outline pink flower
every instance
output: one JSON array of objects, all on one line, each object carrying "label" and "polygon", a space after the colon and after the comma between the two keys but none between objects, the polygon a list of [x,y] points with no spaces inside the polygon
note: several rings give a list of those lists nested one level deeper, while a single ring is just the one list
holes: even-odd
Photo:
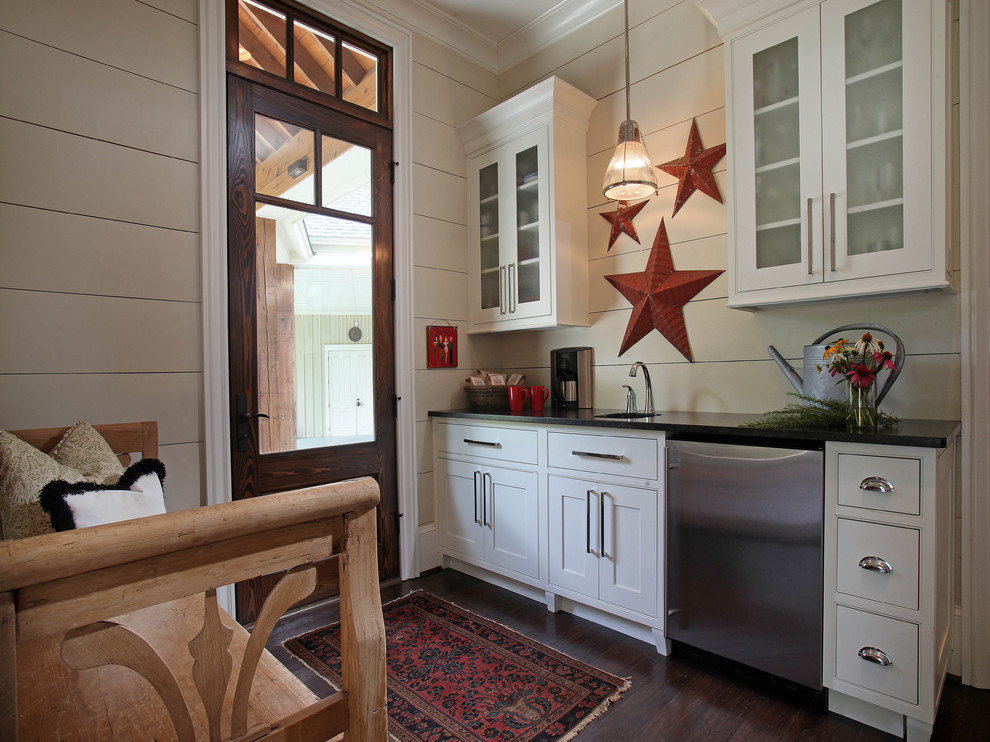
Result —
[{"label": "pink flower", "polygon": [[876,371],[863,364],[857,364],[849,371],[848,376],[850,383],[854,386],[862,388],[868,388],[876,379]]},{"label": "pink flower", "polygon": [[893,361],[893,355],[888,351],[883,351],[875,354],[874,357],[874,361],[878,364],[880,369],[896,370]]}]

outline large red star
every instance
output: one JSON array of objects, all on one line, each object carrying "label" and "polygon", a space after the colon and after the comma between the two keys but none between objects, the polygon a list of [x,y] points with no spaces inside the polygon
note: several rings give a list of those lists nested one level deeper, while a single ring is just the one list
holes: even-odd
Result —
[{"label": "large red star", "polygon": [[607,250],[610,250],[620,233],[625,233],[639,244],[639,239],[632,222],[635,217],[649,201],[648,199],[630,207],[625,201],[619,201],[616,210],[612,212],[599,212],[601,216],[611,223],[611,231]]},{"label": "large red star", "polygon": [[620,356],[633,345],[655,328],[688,360],[693,362],[683,315],[683,306],[724,271],[720,270],[703,270],[675,271],[664,221],[662,218],[648,260],[645,272],[604,276],[634,306],[619,353]]},{"label": "large red star", "polygon": [[703,148],[696,121],[692,119],[692,124],[689,136],[685,156],[656,166],[659,169],[680,179],[672,218],[695,190],[699,190],[722,204],[722,199],[712,171],[713,166],[724,157],[726,150],[726,143],[706,149]]}]

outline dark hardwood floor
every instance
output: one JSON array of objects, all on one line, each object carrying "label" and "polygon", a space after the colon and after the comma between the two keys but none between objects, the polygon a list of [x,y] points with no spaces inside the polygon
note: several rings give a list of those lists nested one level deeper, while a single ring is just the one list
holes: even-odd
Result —
[{"label": "dark hardwood floor", "polygon": [[[817,701],[767,686],[760,678],[719,669],[686,656],[663,657],[656,652],[655,647],[563,612],[554,615],[542,604],[452,570],[442,570],[414,580],[382,587],[383,603],[420,588],[611,673],[631,679],[633,685],[612,708],[578,735],[577,742],[628,742],[668,740],[672,742],[741,742],[750,740],[889,742],[898,738],[823,710]],[[990,739],[990,692],[947,682],[932,738],[933,742],[985,742]],[[330,694],[329,686],[281,647],[282,642],[301,633],[339,620],[336,604],[319,606],[283,619],[274,632],[268,648],[321,697]]]}]

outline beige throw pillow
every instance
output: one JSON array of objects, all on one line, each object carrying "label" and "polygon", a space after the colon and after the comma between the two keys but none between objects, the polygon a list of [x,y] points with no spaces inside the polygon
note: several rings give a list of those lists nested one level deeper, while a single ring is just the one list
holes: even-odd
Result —
[{"label": "beige throw pillow", "polygon": [[87,480],[107,484],[115,483],[125,471],[124,467],[104,438],[91,425],[84,421],[77,421],[66,433],[50,454],[58,463],[68,466],[80,472]]},{"label": "beige throw pillow", "polygon": [[48,455],[6,431],[0,431],[0,522],[3,539],[23,538],[53,532],[50,517],[42,509],[38,498],[41,488],[51,481],[59,479],[76,483],[86,479],[85,475],[72,467],[61,464]]}]

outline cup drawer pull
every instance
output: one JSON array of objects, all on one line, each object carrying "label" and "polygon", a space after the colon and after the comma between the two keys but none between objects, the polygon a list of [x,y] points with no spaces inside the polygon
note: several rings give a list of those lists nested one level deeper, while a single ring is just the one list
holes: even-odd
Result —
[{"label": "cup drawer pull", "polygon": [[886,667],[893,665],[892,661],[886,653],[875,647],[863,647],[858,652],[859,657],[866,661]]},{"label": "cup drawer pull", "polygon": [[860,567],[867,570],[885,574],[893,573],[893,568],[889,562],[882,558],[877,556],[864,556],[859,562]]},{"label": "cup drawer pull", "polygon": [[893,493],[894,487],[890,481],[882,477],[875,476],[871,476],[864,479],[859,486],[861,490],[876,492]]},{"label": "cup drawer pull", "polygon": [[581,451],[574,450],[570,453],[575,456],[583,456],[595,458],[620,461],[626,458],[621,454],[612,454]]},{"label": "cup drawer pull", "polygon": [[496,441],[496,442],[483,441],[464,438],[463,442],[467,444],[484,446],[496,448],[501,448],[501,443]]}]

